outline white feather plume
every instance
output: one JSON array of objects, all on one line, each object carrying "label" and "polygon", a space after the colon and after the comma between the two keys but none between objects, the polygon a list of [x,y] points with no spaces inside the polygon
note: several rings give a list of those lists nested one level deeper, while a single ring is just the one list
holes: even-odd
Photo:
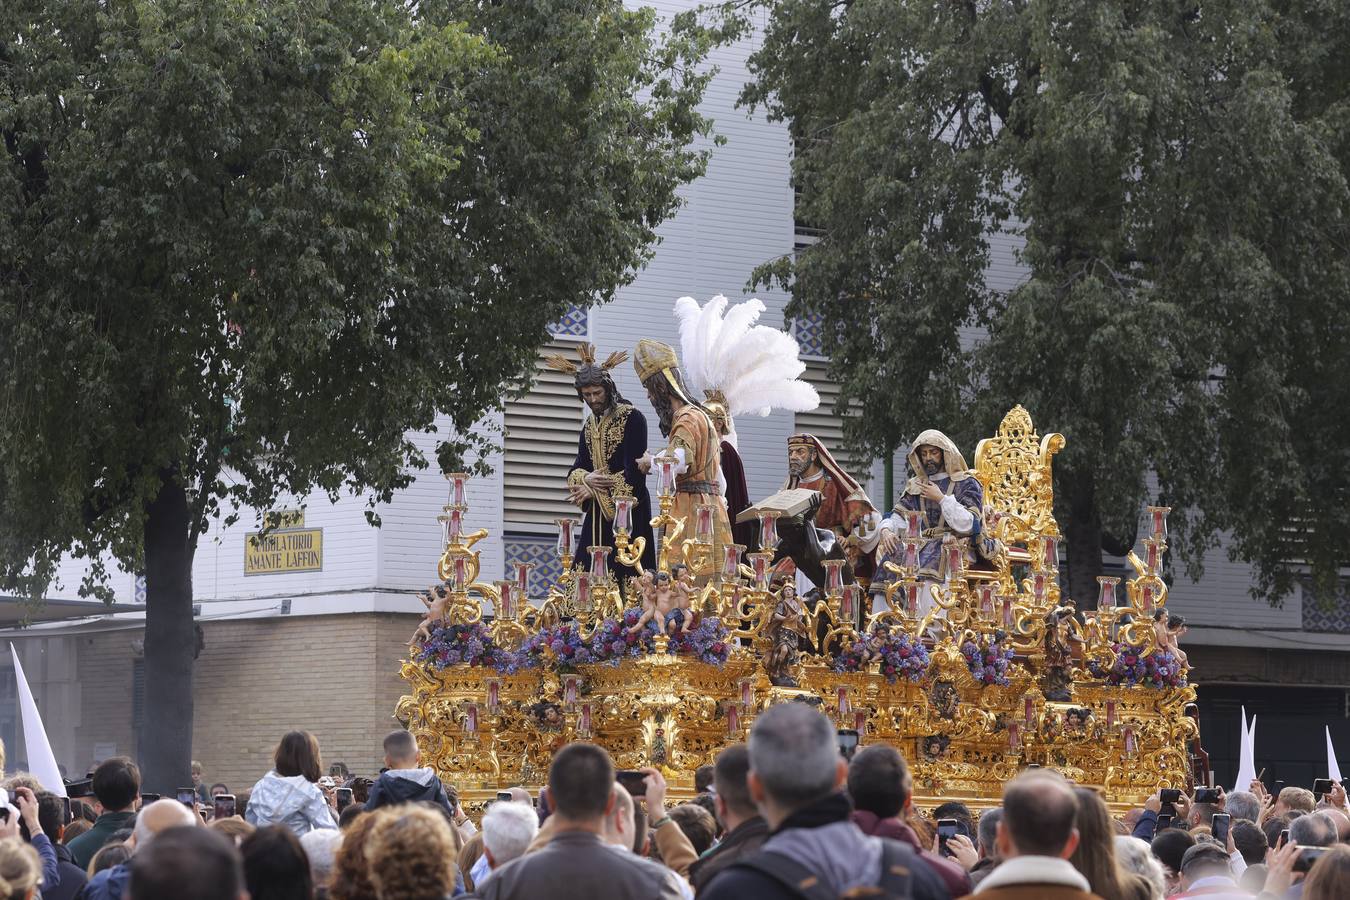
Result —
[{"label": "white feather plume", "polygon": [[726,296],[718,295],[702,307],[692,297],[681,297],[675,305],[682,345],[682,361],[689,387],[701,397],[708,390],[720,390],[727,399],[729,415],[734,416],[751,413],[766,417],[774,408],[802,412],[813,410],[820,405],[819,395],[810,384],[799,379],[806,366],[800,361],[798,344],[787,332],[756,323],[766,306],[755,298],[729,306]]}]

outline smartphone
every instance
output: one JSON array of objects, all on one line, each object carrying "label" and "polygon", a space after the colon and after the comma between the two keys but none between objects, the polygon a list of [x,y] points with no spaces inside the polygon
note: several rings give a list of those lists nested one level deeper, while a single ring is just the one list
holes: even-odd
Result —
[{"label": "smartphone", "polygon": [[1277,845],[1277,849],[1280,847],[1287,846],[1290,840],[1290,832],[1287,828],[1281,830],[1279,840]]},{"label": "smartphone", "polygon": [[337,810],[339,814],[352,804],[354,800],[353,789],[345,787],[338,787],[335,792]]},{"label": "smartphone", "polygon": [[190,787],[185,788],[180,787],[176,789],[176,796],[179,802],[189,807],[194,807],[196,799],[196,790]]},{"label": "smartphone", "polygon": [[1157,831],[1161,831],[1171,827],[1172,822],[1174,818],[1174,814],[1164,813],[1158,816]]},{"label": "smartphone", "polygon": [[1226,847],[1227,843],[1231,818],[1230,814],[1220,813],[1215,813],[1212,818],[1211,831],[1212,837]]},{"label": "smartphone", "polygon": [[1312,790],[1316,798],[1320,799],[1331,791],[1333,786],[1333,781],[1329,778],[1320,778],[1314,780]]},{"label": "smartphone", "polygon": [[155,802],[161,799],[161,795],[156,793],[141,793],[141,802],[143,807]]},{"label": "smartphone", "polygon": [[1276,780],[1274,783],[1274,788],[1273,793],[1277,799],[1279,795],[1283,790],[1285,786],[1285,782],[1281,780]]},{"label": "smartphone", "polygon": [[213,810],[213,820],[219,820],[233,817],[237,814],[236,800],[235,796],[231,794],[221,794],[214,797]]},{"label": "smartphone", "polygon": [[1220,792],[1218,788],[1203,787],[1197,789],[1193,800],[1197,803],[1217,803],[1220,798]]},{"label": "smartphone", "polygon": [[939,854],[946,857],[953,856],[948,847],[948,840],[958,834],[959,824],[958,820],[952,819],[939,819],[937,823],[937,832],[939,840]]},{"label": "smartphone", "polygon": [[62,796],[61,798],[63,809],[63,816],[62,823],[65,825],[69,825],[72,821],[72,811],[70,798],[67,796]]},{"label": "smartphone", "polygon": [[836,733],[837,744],[841,756],[846,760],[851,760],[858,749],[860,739],[858,731],[853,729],[839,729]]},{"label": "smartphone", "polygon": [[498,791],[496,794],[496,800],[504,802],[511,802],[513,799],[513,794],[508,790],[506,791]]},{"label": "smartphone", "polygon": [[1294,863],[1293,868],[1293,872],[1309,872],[1316,861],[1323,856],[1328,848],[1320,847],[1305,846],[1301,848],[1298,856]]},{"label": "smartphone", "polygon": [[619,770],[616,774],[617,782],[635,797],[643,797],[646,793],[646,774],[636,770]]},{"label": "smartphone", "polygon": [[1161,802],[1175,804],[1180,798],[1182,792],[1178,789],[1165,788],[1160,791],[1160,798]]}]

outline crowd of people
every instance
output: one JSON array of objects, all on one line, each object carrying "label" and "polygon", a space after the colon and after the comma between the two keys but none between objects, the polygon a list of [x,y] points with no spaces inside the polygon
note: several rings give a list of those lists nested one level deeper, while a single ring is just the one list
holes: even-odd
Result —
[{"label": "crowd of people", "polygon": [[126,757],[103,761],[91,775],[87,797],[66,801],[21,772],[5,779],[0,824],[0,900],[440,900],[460,896],[493,899],[727,900],[863,896],[931,900],[977,895],[984,900],[1350,899],[1350,809],[1340,783],[1321,796],[1295,786],[1271,795],[1260,781],[1232,794],[1161,789],[1141,807],[1115,818],[1097,790],[1074,785],[1051,769],[1029,768],[1005,786],[1001,806],[977,811],[953,800],[922,813],[913,803],[911,775],[903,755],[887,744],[866,745],[844,759],[831,721],[809,705],[786,702],[756,718],[747,743],[730,746],[697,773],[694,800],[667,808],[667,782],[657,768],[618,772],[605,749],[580,741],[559,749],[538,795],[519,787],[499,792],[475,826],[454,790],[424,765],[414,735],[398,730],[384,738],[384,767],[376,779],[352,777],[340,763],[324,775],[318,741],[305,731],[290,732],[277,745],[273,767],[249,791],[231,795],[223,784],[204,789],[196,763],[192,796],[161,798],[142,794],[138,768]]}]

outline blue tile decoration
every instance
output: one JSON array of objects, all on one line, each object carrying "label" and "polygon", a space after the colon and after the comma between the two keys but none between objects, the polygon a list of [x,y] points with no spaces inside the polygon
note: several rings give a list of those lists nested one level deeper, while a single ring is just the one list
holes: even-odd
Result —
[{"label": "blue tile decoration", "polygon": [[801,356],[827,358],[824,348],[824,335],[822,317],[817,313],[810,313],[803,317],[794,319],[792,323],[793,334],[799,345]]},{"label": "blue tile decoration", "polygon": [[530,571],[530,595],[532,599],[541,599],[547,596],[548,589],[556,583],[561,574],[561,564],[555,553],[556,537],[537,534],[508,533],[504,537],[504,548],[506,564],[506,577],[514,577],[516,562],[533,563],[535,567]]},{"label": "blue tile decoration", "polygon": [[1302,613],[1302,626],[1304,631],[1313,632],[1350,634],[1350,591],[1343,583],[1334,604],[1327,606],[1320,604],[1314,596],[1310,585],[1305,584],[1303,592]]},{"label": "blue tile decoration", "polygon": [[589,335],[589,307],[575,305],[570,307],[560,319],[549,326],[550,333],[554,336],[563,336],[585,338]]}]

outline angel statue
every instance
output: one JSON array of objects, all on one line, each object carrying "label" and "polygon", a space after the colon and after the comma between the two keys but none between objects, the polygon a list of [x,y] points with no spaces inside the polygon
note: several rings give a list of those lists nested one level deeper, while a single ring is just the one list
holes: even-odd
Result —
[{"label": "angel statue", "polygon": [[[679,323],[683,366],[691,391],[702,396],[720,438],[721,466],[726,485],[725,498],[730,522],[735,523],[738,515],[750,505],[744,469],[737,447],[736,416],[748,415],[767,416],[774,408],[803,413],[817,408],[821,400],[812,385],[800,379],[806,365],[800,361],[798,344],[787,332],[756,323],[765,310],[764,303],[754,298],[731,305],[726,297],[718,294],[702,307],[693,297],[681,297],[674,306]],[[732,526],[735,543],[753,546],[756,525],[748,522]]]},{"label": "angel statue", "polygon": [[[588,343],[578,347],[580,365],[558,354],[544,360],[551,369],[572,375],[578,396],[590,410],[578,440],[577,454],[567,478],[570,499],[585,512],[574,556],[584,560],[587,546],[614,546],[615,499],[631,498],[635,501],[631,516],[631,537],[646,539],[640,563],[645,568],[655,568],[655,551],[651,525],[651,504],[645,477],[636,464],[647,446],[647,423],[642,413],[622,398],[609,371],[628,358],[624,351],[614,353],[597,365],[594,346]],[[637,572],[614,559],[611,552],[610,567],[621,585]]]}]

